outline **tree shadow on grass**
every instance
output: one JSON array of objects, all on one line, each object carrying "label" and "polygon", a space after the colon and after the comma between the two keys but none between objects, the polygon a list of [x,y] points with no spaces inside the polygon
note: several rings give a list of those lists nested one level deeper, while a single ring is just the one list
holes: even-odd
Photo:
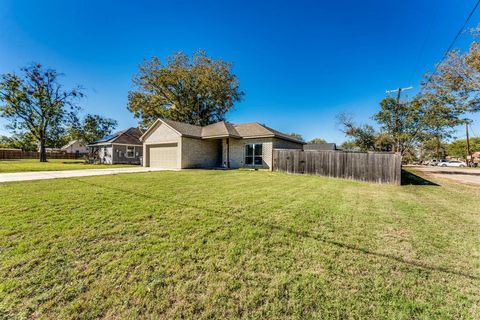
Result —
[{"label": "tree shadow on grass", "polygon": [[435,174],[442,174],[459,175],[465,175],[480,176],[480,170],[479,172],[475,172],[457,171],[436,171],[432,173]]},{"label": "tree shadow on grass", "polygon": [[435,186],[439,186],[439,185],[435,183],[406,170],[402,170],[401,175],[401,185],[418,185]]},{"label": "tree shadow on grass", "polygon": [[[230,211],[227,214],[251,225],[257,226],[261,226],[267,229],[292,234],[297,237],[308,238],[344,249],[367,255],[383,258],[414,267],[434,272],[440,272],[452,275],[460,276],[472,280],[480,280],[478,276],[440,266],[431,265],[422,261],[406,259],[392,254],[378,252],[352,244],[342,242],[327,238],[323,236],[306,231],[301,230],[297,230],[291,227],[273,224],[269,222],[259,219],[254,219],[241,214],[243,211],[256,208],[257,204],[244,207],[238,210],[238,212]],[[159,201],[159,198],[137,191],[129,190],[93,183],[79,179],[74,180],[92,186],[112,191],[120,192],[151,200]],[[204,211],[217,213],[220,216],[226,214],[226,212],[212,208],[188,204],[181,202],[170,200],[177,205],[192,208]]]},{"label": "tree shadow on grass", "polygon": [[75,164],[85,164],[85,161],[83,160],[75,160],[71,161],[63,161],[60,163],[66,165]]}]

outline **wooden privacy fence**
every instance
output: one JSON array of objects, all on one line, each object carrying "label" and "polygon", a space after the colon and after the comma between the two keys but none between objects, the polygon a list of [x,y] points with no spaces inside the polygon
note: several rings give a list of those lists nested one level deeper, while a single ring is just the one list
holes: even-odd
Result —
[{"label": "wooden privacy fence", "polygon": [[[0,150],[0,159],[39,159],[39,152],[30,151],[14,150]],[[84,156],[84,154],[65,153],[51,152],[47,152],[47,159],[78,159]]]},{"label": "wooden privacy fence", "polygon": [[273,149],[273,171],[279,171],[302,174],[317,175],[381,183],[388,183],[400,185],[401,180],[401,157],[399,154],[382,152],[369,153],[357,152],[333,151],[309,151],[286,149]]}]

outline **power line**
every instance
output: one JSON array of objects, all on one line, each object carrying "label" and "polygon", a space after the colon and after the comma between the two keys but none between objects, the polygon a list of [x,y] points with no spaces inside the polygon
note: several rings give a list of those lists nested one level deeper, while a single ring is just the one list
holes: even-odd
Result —
[{"label": "power line", "polygon": [[471,126],[470,129],[471,133],[472,131],[472,137],[477,137],[477,136],[476,133],[475,135],[476,131],[475,132]]},{"label": "power line", "polygon": [[420,63],[422,59],[426,46],[427,43],[430,38],[435,22],[436,22],[439,10],[440,5],[437,5],[432,17],[432,19],[428,28],[427,31],[425,38],[420,48],[420,50],[414,65],[410,78],[410,83],[412,83],[413,79],[414,76],[418,69]]},{"label": "power line", "polygon": [[397,93],[396,103],[395,106],[395,121],[394,119],[395,125],[394,137],[395,143],[395,152],[400,152],[400,141],[398,137],[399,123],[399,112],[400,102],[401,92],[412,89],[412,87],[408,87],[406,88],[400,88],[392,90],[387,90],[386,92],[387,94],[395,92]]},{"label": "power line", "polygon": [[445,52],[442,58],[439,63],[435,66],[434,72],[431,74],[427,80],[426,85],[429,84],[433,76],[437,71],[438,66],[445,60],[448,54],[452,49],[458,39],[463,32],[466,26],[475,12],[480,3],[480,0],[478,0],[473,8],[469,14],[461,27]]}]

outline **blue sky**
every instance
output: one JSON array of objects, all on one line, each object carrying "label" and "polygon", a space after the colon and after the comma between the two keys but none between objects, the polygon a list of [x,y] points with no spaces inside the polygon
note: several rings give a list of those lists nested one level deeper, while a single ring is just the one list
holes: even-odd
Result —
[{"label": "blue sky", "polygon": [[[128,92],[131,88],[131,80],[142,60],[154,56],[162,58],[176,51],[192,52],[202,47],[211,56],[233,62],[246,98],[227,114],[228,120],[235,123],[257,121],[282,131],[300,133],[306,138],[320,137],[339,143],[345,140],[335,123],[335,115],[340,112],[354,113],[358,122],[372,122],[370,117],[378,109],[378,103],[385,95],[385,90],[413,85],[417,89],[422,73],[431,69],[441,57],[474,4],[474,0],[450,1],[345,1],[151,1],[46,1],[2,0],[0,4],[0,73],[12,72],[29,63],[38,62],[64,73],[63,82],[66,86],[83,85],[87,97],[80,103],[85,111],[118,119],[120,128],[136,125],[137,121],[126,109]],[[480,134],[480,116],[476,115],[472,129],[475,135]],[[465,48],[469,39],[468,35],[462,35],[457,47]],[[480,11],[471,20],[470,26],[480,23]],[[6,134],[4,121],[0,118],[0,134]],[[460,130],[458,136],[465,134]]]}]

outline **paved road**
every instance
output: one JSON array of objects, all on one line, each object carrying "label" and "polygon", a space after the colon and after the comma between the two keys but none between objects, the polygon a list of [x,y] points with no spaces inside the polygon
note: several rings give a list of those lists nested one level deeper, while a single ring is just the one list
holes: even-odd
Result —
[{"label": "paved road", "polygon": [[82,169],[76,170],[54,171],[21,172],[13,173],[0,173],[0,182],[24,181],[35,180],[55,179],[59,178],[80,177],[87,176],[108,175],[112,174],[135,173],[158,171],[164,170],[165,169],[155,168],[133,167],[129,167],[127,168],[97,169]]},{"label": "paved road", "polygon": [[435,177],[443,178],[453,180],[457,182],[463,183],[476,184],[480,184],[480,168],[457,168],[449,167],[427,166],[410,166],[416,170],[424,172],[428,175],[431,175]]}]

